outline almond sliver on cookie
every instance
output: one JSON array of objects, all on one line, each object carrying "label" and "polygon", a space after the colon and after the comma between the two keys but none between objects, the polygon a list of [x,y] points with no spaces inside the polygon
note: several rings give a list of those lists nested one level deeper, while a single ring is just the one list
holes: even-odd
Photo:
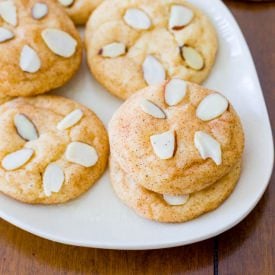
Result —
[{"label": "almond sliver on cookie", "polygon": [[37,72],[40,68],[41,66],[41,62],[39,57],[35,50],[34,50],[30,47],[27,45],[25,45],[22,49],[20,57],[20,68],[24,71],[29,73],[33,73]]},{"label": "almond sliver on cookie", "polygon": [[147,84],[150,85],[155,85],[160,84],[165,81],[166,75],[165,71],[161,63],[154,57],[150,55],[148,55],[145,60],[143,64],[143,70],[144,78]]},{"label": "almond sliver on cookie", "polygon": [[82,119],[83,115],[84,115],[82,110],[78,109],[75,110],[69,114],[58,123],[57,128],[59,130],[65,130],[75,125],[76,124]]},{"label": "almond sliver on cookie", "polygon": [[0,14],[4,21],[14,26],[18,25],[17,24],[17,12],[16,7],[13,1],[9,0],[5,0],[7,1],[1,1],[0,4]]},{"label": "almond sliver on cookie", "polygon": [[2,164],[3,168],[9,171],[17,169],[21,167],[30,160],[34,152],[34,150],[32,149],[25,148],[20,150],[19,150],[8,155],[2,160]]},{"label": "almond sliver on cookie", "polygon": [[184,46],[182,49],[182,54],[184,59],[188,66],[195,70],[199,70],[203,69],[204,65],[204,61],[201,55],[198,51],[191,47]]},{"label": "almond sliver on cookie", "polygon": [[174,154],[175,148],[175,135],[174,131],[169,131],[161,134],[155,135],[150,137],[150,140],[155,153],[160,159],[165,160],[172,158]]},{"label": "almond sliver on cookie", "polygon": [[63,6],[67,7],[71,6],[74,2],[74,0],[58,0],[59,3]]},{"label": "almond sliver on cookie", "polygon": [[124,19],[127,24],[132,27],[139,30],[146,30],[150,28],[151,26],[151,21],[149,17],[148,17],[146,13],[139,9],[133,8],[131,8],[127,10],[124,16]]},{"label": "almond sliver on cookie", "polygon": [[140,104],[141,109],[146,113],[156,118],[163,119],[167,118],[166,117],[166,115],[162,109],[150,101],[146,99],[143,99]]},{"label": "almond sliver on cookie", "polygon": [[222,161],[222,157],[221,146],[214,138],[207,134],[201,131],[199,131],[195,133],[194,143],[200,154],[203,159],[211,158],[216,164],[217,165],[221,165]]},{"label": "almond sliver on cookie", "polygon": [[12,33],[9,29],[2,27],[0,27],[0,43],[7,41],[13,38],[14,38],[14,36],[13,31]]},{"label": "almond sliver on cookie", "polygon": [[181,102],[184,98],[186,94],[187,86],[186,82],[184,80],[178,79],[172,79],[172,80],[168,82],[165,88],[165,99],[166,103],[170,106],[174,106]]},{"label": "almond sliver on cookie", "polygon": [[32,16],[33,18],[38,20],[44,18],[48,13],[48,6],[44,3],[38,3],[34,4],[34,5],[32,9]]},{"label": "almond sliver on cookie", "polygon": [[38,138],[38,135],[37,128],[36,128],[31,120],[23,114],[16,114],[14,118],[14,124],[18,133],[20,137],[27,141],[29,141],[34,140]]},{"label": "almond sliver on cookie", "polygon": [[196,111],[196,114],[198,118],[204,121],[208,121],[218,117],[222,115],[228,108],[229,104],[226,98],[218,94],[211,94],[207,96],[206,96],[199,105]]},{"label": "almond sliver on cookie", "polygon": [[88,168],[94,166],[97,162],[99,157],[94,147],[91,146],[87,144],[80,142],[73,142],[68,145],[65,155],[67,160],[73,163],[75,163]]},{"label": "almond sliver on cookie", "polygon": [[50,28],[48,28],[42,31],[42,37],[46,44],[52,52],[60,56],[67,58],[71,57],[75,52],[76,51],[77,41],[69,34],[65,32],[58,29]]},{"label": "almond sliver on cookie", "polygon": [[184,205],[188,200],[190,196],[188,195],[175,196],[169,195],[163,195],[163,199],[170,205],[173,206],[177,206]]},{"label": "almond sliver on cookie", "polygon": [[102,57],[107,57],[114,58],[122,55],[126,53],[126,47],[123,43],[119,43],[116,42],[109,44],[103,47],[100,51],[100,55],[104,56]]},{"label": "almond sliver on cookie", "polygon": [[59,192],[64,182],[65,178],[64,173],[60,166],[54,163],[50,163],[45,170],[43,177],[43,189],[46,196],[51,196],[52,192],[56,192],[55,193]]},{"label": "almond sliver on cookie", "polygon": [[179,5],[173,5],[171,9],[169,24],[169,28],[173,30],[177,30],[181,29],[192,21],[194,14],[192,10],[186,7]]}]

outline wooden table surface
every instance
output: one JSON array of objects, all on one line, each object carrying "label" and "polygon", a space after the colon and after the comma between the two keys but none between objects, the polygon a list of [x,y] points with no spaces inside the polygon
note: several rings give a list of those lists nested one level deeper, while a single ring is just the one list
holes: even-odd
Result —
[{"label": "wooden table surface", "polygon": [[[270,275],[275,274],[275,236],[274,232],[275,224],[275,211],[274,207],[275,203],[275,173],[273,173],[269,188],[256,208],[244,221],[231,230],[215,238],[199,243],[188,246],[170,249],[147,251],[113,251],[74,247],[59,244],[36,237],[13,226],[0,219],[0,274],[116,274],[217,274]],[[257,68],[268,107],[273,130],[275,125],[275,3],[252,4],[234,1],[225,1],[238,21],[251,49]]]}]

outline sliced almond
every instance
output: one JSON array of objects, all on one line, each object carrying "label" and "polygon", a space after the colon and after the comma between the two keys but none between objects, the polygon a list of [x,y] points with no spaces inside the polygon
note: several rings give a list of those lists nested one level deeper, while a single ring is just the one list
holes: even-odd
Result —
[{"label": "sliced almond", "polygon": [[144,78],[147,84],[150,85],[157,85],[162,83],[165,81],[166,75],[165,70],[160,62],[154,57],[150,55],[148,55],[143,64],[143,70]]},{"label": "sliced almond", "polygon": [[11,0],[6,0],[8,1],[4,1],[0,2],[0,14],[4,21],[14,26],[18,25],[17,24],[17,12],[16,7],[13,1]]},{"label": "sliced almond", "polygon": [[199,131],[195,133],[195,137],[194,141],[195,145],[203,159],[211,158],[217,165],[221,165],[222,161],[222,156],[221,145],[212,137],[204,132],[200,131]]},{"label": "sliced almond", "polygon": [[229,103],[226,98],[218,94],[210,94],[203,99],[199,105],[197,109],[196,114],[198,118],[204,121],[208,121],[218,117],[222,115],[228,108]]},{"label": "sliced almond", "polygon": [[27,45],[25,45],[22,49],[20,57],[20,68],[24,71],[30,73],[34,73],[38,71],[40,69],[41,65],[41,61],[38,55],[35,50],[34,50],[30,47]]},{"label": "sliced almond", "polygon": [[116,42],[109,44],[105,46],[99,51],[100,55],[105,56],[103,57],[107,57],[114,58],[123,55],[126,53],[126,47],[123,43],[119,43]]},{"label": "sliced almond", "polygon": [[180,79],[173,79],[166,85],[165,90],[165,99],[166,103],[170,106],[174,106],[181,102],[184,98],[186,94],[187,89],[187,85],[185,81]]},{"label": "sliced almond", "polygon": [[91,146],[87,144],[80,142],[73,142],[68,145],[68,146],[65,154],[68,161],[81,165],[85,167],[90,167],[94,166],[97,162],[98,160],[98,156],[97,152],[94,147]]},{"label": "sliced almond", "polygon": [[155,104],[150,101],[146,99],[143,99],[140,104],[141,109],[146,113],[156,118],[163,119],[167,118],[166,117],[166,115],[162,109]]},{"label": "sliced almond", "polygon": [[155,154],[161,159],[166,160],[172,158],[174,154],[175,148],[175,135],[174,131],[169,131],[161,134],[155,135],[150,137],[151,143],[153,147]]},{"label": "sliced almond", "polygon": [[150,28],[151,26],[151,21],[147,14],[143,11],[139,9],[133,8],[131,8],[127,10],[124,16],[124,19],[127,24],[132,27],[139,30],[146,30]]},{"label": "sliced almond", "polygon": [[179,30],[183,28],[185,26],[189,24],[192,20],[194,16],[194,14],[192,10],[184,6],[178,5],[173,5],[171,9],[169,24],[169,28],[173,30]]},{"label": "sliced almond", "polygon": [[76,50],[77,45],[77,41],[69,34],[65,32],[58,29],[50,28],[49,28],[42,31],[42,37],[44,41],[51,51],[60,56],[67,58],[71,57],[75,52]]},{"label": "sliced almond", "polygon": [[59,130],[65,130],[73,126],[79,122],[82,118],[84,114],[82,110],[78,109],[75,110],[69,114],[58,123],[57,128]]},{"label": "sliced almond", "polygon": [[9,171],[17,169],[21,167],[29,161],[32,156],[34,152],[34,150],[32,149],[25,148],[20,150],[19,150],[8,155],[2,160],[2,164],[3,168]]},{"label": "sliced almond", "polygon": [[163,195],[164,200],[170,205],[173,206],[178,206],[183,205],[188,201],[190,196],[188,195],[175,196],[169,195]]},{"label": "sliced almond", "polygon": [[58,0],[59,3],[63,6],[67,7],[71,6],[74,2],[74,0]]},{"label": "sliced almond", "polygon": [[47,4],[43,3],[38,3],[34,4],[34,5],[32,9],[32,16],[33,18],[38,20],[44,18],[48,13],[48,8]]},{"label": "sliced almond", "polygon": [[52,195],[52,192],[56,192],[55,193],[59,192],[64,182],[65,178],[64,173],[61,167],[58,165],[54,163],[52,163],[48,165],[43,175],[43,189],[46,196],[48,196],[48,197]]},{"label": "sliced almond", "polygon": [[17,132],[20,136],[22,138],[27,141],[29,141],[38,139],[39,136],[38,135],[37,129],[30,119],[26,116],[23,114],[16,114],[14,118],[14,124],[16,128]]},{"label": "sliced almond", "polygon": [[0,43],[7,41],[13,38],[14,38],[14,36],[13,31],[12,33],[9,29],[2,27],[0,27]]},{"label": "sliced almond", "polygon": [[204,61],[202,56],[201,55],[198,51],[191,47],[184,46],[183,48],[182,46],[182,55],[184,59],[188,66],[195,70],[199,70],[203,69],[204,65]]}]

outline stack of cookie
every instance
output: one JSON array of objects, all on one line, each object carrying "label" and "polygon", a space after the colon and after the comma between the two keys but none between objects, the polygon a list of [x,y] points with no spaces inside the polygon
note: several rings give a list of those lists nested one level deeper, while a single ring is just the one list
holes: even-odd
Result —
[{"label": "stack of cookie", "polygon": [[[102,123],[92,111],[81,105],[68,99],[56,96],[35,96],[62,86],[70,80],[81,65],[82,53],[81,39],[73,23],[60,5],[50,0],[36,1],[6,0],[0,2],[0,68],[0,141],[0,191],[18,200],[29,203],[41,203],[45,204],[62,203],[77,197],[94,184],[104,171],[107,163],[109,147],[107,134]],[[22,98],[11,99],[18,96]]]},{"label": "stack of cookie", "polygon": [[227,99],[218,93],[206,89],[200,86],[177,79],[172,79],[164,84],[147,87],[133,96],[124,103],[114,115],[109,126],[109,131],[111,151],[111,180],[114,188],[119,198],[139,214],[147,218],[162,222],[183,222],[194,218],[217,207],[231,194],[240,175],[240,166],[244,143],[244,137],[242,127],[238,116]]}]

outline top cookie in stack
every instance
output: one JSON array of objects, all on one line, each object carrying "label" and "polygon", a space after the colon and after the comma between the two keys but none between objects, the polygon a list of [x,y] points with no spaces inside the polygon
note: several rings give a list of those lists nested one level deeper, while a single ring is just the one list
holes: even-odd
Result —
[{"label": "top cookie in stack", "polygon": [[215,31],[209,19],[197,8],[183,0],[171,1],[135,0],[131,1],[123,0],[115,0],[113,1],[106,1],[97,8],[88,21],[86,32],[86,45],[90,69],[97,80],[108,90],[115,95],[123,99],[127,98],[135,92],[149,85],[160,84],[166,79],[176,77],[200,84],[208,76],[214,63],[217,50],[217,40]]},{"label": "top cookie in stack", "polygon": [[[128,196],[120,195],[124,188],[120,186],[127,176],[128,185],[133,182],[148,191],[167,196],[196,195],[196,197],[212,196],[212,192],[207,191],[207,188],[221,189],[214,201],[205,200],[205,207],[201,207],[197,215],[209,211],[208,206],[213,204],[217,207],[232,191],[240,174],[240,165],[244,144],[244,137],[240,119],[227,99],[218,93],[209,90],[195,84],[189,83],[179,79],[173,79],[165,84],[154,86],[150,86],[132,96],[117,111],[110,122],[109,131],[112,158],[111,162],[112,170],[111,176],[115,189],[119,186],[119,196],[128,199],[132,197],[130,190]],[[135,208],[140,208],[139,202],[145,200],[152,207],[148,200],[143,198],[144,192],[135,191],[143,196],[135,199]],[[180,216],[178,220],[168,216],[163,221],[182,221],[187,219]],[[148,217],[158,219],[158,218],[143,214]],[[118,174],[122,174],[120,178],[116,178]],[[204,195],[197,195],[201,191]]]},{"label": "top cookie in stack", "polygon": [[42,2],[38,2],[34,0],[25,1],[19,0],[6,0],[0,2],[0,52],[5,54],[0,54],[0,98],[8,96],[29,96],[44,93],[63,85],[72,77],[79,67],[81,62],[81,42],[80,37],[72,22],[63,9],[57,4],[52,1],[46,0]]}]

